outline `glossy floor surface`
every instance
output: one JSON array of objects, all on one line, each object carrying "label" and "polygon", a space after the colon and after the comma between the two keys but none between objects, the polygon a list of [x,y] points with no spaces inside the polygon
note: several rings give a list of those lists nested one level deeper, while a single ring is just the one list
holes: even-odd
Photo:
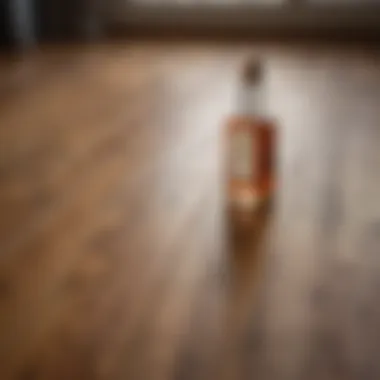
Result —
[{"label": "glossy floor surface", "polygon": [[[247,380],[379,380],[380,376],[380,52],[367,48],[337,48],[320,46],[191,44],[132,43],[86,47],[45,48],[19,59],[1,58],[0,76],[0,379],[43,380],[129,379],[134,380]],[[262,211],[249,235],[230,234],[233,227],[224,210],[223,180],[224,154],[222,139],[223,119],[235,110],[240,66],[253,53],[266,59],[269,107],[278,124],[277,172],[279,188],[271,211]]]}]

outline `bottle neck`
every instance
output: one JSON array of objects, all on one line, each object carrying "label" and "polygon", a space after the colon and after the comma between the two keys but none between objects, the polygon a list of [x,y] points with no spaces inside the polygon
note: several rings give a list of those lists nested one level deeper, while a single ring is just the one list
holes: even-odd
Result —
[{"label": "bottle neck", "polygon": [[265,89],[262,83],[255,84],[244,84],[240,89],[238,96],[238,109],[239,113],[246,116],[262,118],[266,115],[266,104]]}]

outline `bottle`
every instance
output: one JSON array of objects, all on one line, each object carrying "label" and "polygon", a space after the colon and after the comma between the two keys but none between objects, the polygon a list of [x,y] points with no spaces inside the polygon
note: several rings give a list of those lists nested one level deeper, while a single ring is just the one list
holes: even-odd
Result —
[{"label": "bottle", "polygon": [[242,78],[242,84],[239,99],[239,109],[238,114],[230,118],[227,124],[228,156],[228,195],[229,205],[236,211],[246,213],[252,213],[270,200],[274,189],[274,168],[273,153],[275,141],[275,128],[267,113],[266,104],[265,81],[262,64],[255,60],[250,60],[243,69]]}]

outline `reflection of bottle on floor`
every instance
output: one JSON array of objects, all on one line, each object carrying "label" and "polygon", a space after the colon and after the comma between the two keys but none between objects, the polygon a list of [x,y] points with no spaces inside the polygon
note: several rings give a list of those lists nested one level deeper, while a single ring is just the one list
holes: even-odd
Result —
[{"label": "reflection of bottle on floor", "polygon": [[268,118],[266,108],[265,79],[262,65],[256,61],[249,61],[243,71],[243,83],[239,101],[240,109],[238,115],[232,117],[228,123],[228,193],[229,203],[233,211],[245,214],[251,214],[270,200],[273,191],[274,181],[274,170],[273,153],[275,141],[275,132],[273,124]]}]

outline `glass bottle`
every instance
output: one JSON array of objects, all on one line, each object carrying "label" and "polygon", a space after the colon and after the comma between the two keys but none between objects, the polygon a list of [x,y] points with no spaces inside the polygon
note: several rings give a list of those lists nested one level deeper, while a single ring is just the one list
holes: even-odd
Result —
[{"label": "glass bottle", "polygon": [[275,131],[274,126],[267,114],[266,86],[263,66],[257,60],[250,60],[243,69],[241,87],[238,98],[239,105],[237,115],[231,117],[227,125],[228,153],[228,191],[229,203],[235,209],[245,211],[253,211],[271,199],[274,185],[274,170],[273,153],[275,141]]}]

